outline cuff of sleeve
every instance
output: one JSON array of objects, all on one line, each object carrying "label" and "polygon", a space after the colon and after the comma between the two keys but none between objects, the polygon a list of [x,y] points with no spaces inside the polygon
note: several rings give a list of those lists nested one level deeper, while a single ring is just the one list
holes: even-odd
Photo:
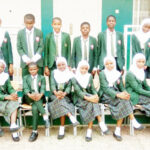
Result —
[{"label": "cuff of sleeve", "polygon": [[26,55],[23,55],[22,58],[22,59],[26,64],[29,60],[30,62],[30,58]]},{"label": "cuff of sleeve", "polygon": [[32,61],[34,62],[37,62],[41,57],[41,55],[37,53],[32,57]]}]

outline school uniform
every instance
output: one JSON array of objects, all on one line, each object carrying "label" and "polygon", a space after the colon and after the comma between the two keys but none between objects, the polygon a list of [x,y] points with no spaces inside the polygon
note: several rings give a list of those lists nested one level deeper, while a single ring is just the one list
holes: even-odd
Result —
[{"label": "school uniform", "polygon": [[[55,70],[51,73],[50,80],[50,88],[52,92],[52,94],[55,90],[58,91],[62,91],[67,93],[67,95],[62,99],[61,100],[57,99],[57,98],[53,93],[50,98],[51,102],[49,104],[49,109],[52,119],[61,118],[59,117],[64,116],[68,114],[68,113],[72,113],[70,114],[74,115],[75,109],[73,104],[71,100],[70,99],[69,95],[71,91],[72,86],[71,81],[72,80],[69,80],[63,83],[58,83],[54,76],[54,74]],[[66,75],[67,77],[67,74]]]},{"label": "school uniform", "polygon": [[43,41],[43,36],[42,32],[38,29],[36,28],[32,28],[32,30],[30,31],[25,28],[19,31],[17,37],[17,49],[21,59],[22,76],[29,74],[28,70],[28,66],[26,64],[27,61],[30,60],[37,63],[37,64],[39,68],[39,74],[43,74],[43,62],[42,53],[44,48]]},{"label": "school uniform", "polygon": [[87,40],[86,40],[84,44],[84,40],[82,36],[81,36],[74,38],[72,53],[72,68],[77,68],[78,64],[81,60],[87,60],[90,66],[89,72],[93,71],[92,70],[97,68],[97,42],[95,38],[91,36],[89,36]]},{"label": "school uniform", "polygon": [[13,58],[12,51],[11,40],[8,32],[0,28],[0,35],[1,33],[0,38],[0,59],[3,59],[5,62],[7,66],[6,71],[7,73],[8,71],[10,63],[11,64],[13,64]]},{"label": "school uniform", "polygon": [[[104,66],[103,62],[105,57],[109,55],[110,56],[111,56],[115,57],[117,66],[117,70],[121,71],[122,69],[123,71],[123,67],[125,63],[124,52],[124,47],[123,34],[117,31],[113,31],[112,38],[113,38],[113,42],[111,43],[111,33],[107,28],[107,30],[98,34],[98,62],[99,68],[101,71],[104,67]],[[112,50],[111,46],[112,44],[113,50],[113,56],[112,54]]]},{"label": "school uniform", "polygon": [[83,88],[75,78],[72,79],[72,83],[74,88],[74,99],[78,102],[75,102],[77,106],[79,109],[80,116],[81,120],[84,124],[87,124],[92,121],[96,119],[95,118],[96,116],[100,116],[101,114],[101,112],[99,104],[94,103],[84,100],[84,96],[89,95],[89,96],[92,95],[96,95],[97,93],[95,89],[93,83],[93,79],[91,75],[89,78],[89,81],[86,87],[87,88]]},{"label": "school uniform", "polygon": [[[116,94],[120,92],[125,91],[125,89],[123,85],[122,79],[120,76],[120,79],[116,80],[117,81],[113,84],[114,85],[110,87],[105,74],[104,71],[102,71],[99,76],[100,80],[100,86],[99,95],[101,98],[101,102],[103,103],[107,103],[109,106],[112,117],[116,120],[118,120],[126,117],[133,113],[132,105],[131,104],[130,100],[123,100],[116,97]],[[117,83],[119,80],[119,84]]]},{"label": "school uniform", "polygon": [[59,56],[65,57],[69,66],[70,66],[71,58],[71,43],[69,34],[65,33],[66,32],[61,32],[58,34],[57,34],[53,32],[54,33],[49,33],[46,37],[45,43],[45,47],[44,50],[45,50],[44,54],[44,58],[45,66],[48,66],[49,69],[52,70],[56,69],[56,61],[57,57],[61,57]]},{"label": "school uniform", "polygon": [[[13,88],[10,82],[10,79],[9,78],[5,79],[0,78],[2,79],[0,80],[4,80],[3,81],[0,82],[0,108],[0,113],[2,113],[7,123],[10,124],[11,122],[10,123],[10,118],[13,112],[19,107],[19,103],[18,101],[6,100],[5,99],[6,96],[11,95],[11,94],[16,92]],[[4,83],[2,85],[1,83],[2,82]]]},{"label": "school uniform", "polygon": [[38,101],[35,101],[28,97],[27,94],[30,93],[43,93],[44,95],[46,88],[46,84],[45,77],[41,75],[37,74],[35,77],[35,78],[29,74],[29,75],[24,76],[23,81],[23,88],[24,98],[24,102],[32,106],[33,124],[32,128],[34,129],[32,130],[37,130],[38,122],[38,117],[40,112],[42,116],[43,115],[45,114],[45,110],[43,106],[43,102],[44,96]]}]

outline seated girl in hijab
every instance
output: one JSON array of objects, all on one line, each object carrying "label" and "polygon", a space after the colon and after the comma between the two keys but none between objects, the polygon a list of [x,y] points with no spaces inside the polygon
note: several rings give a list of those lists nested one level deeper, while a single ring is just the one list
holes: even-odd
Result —
[{"label": "seated girl in hijab", "polygon": [[92,76],[88,73],[89,68],[89,64],[84,60],[83,60],[79,62],[76,73],[75,78],[72,79],[72,83],[74,88],[75,96],[74,98],[77,100],[77,105],[79,109],[79,112],[81,120],[84,124],[88,124],[88,127],[85,139],[87,141],[91,141],[92,139],[92,129],[93,121],[97,118],[99,126],[101,130],[104,134],[108,134],[109,131],[106,125],[101,120],[101,116],[100,118],[101,112],[100,107],[98,103],[99,102],[99,98],[93,84],[93,80]]},{"label": "seated girl in hijab", "polygon": [[149,118],[150,114],[150,86],[147,84],[144,70],[144,66],[146,61],[144,55],[140,53],[139,53],[134,56],[132,65],[126,75],[126,89],[131,96],[131,99],[132,105],[137,105],[137,104],[141,105],[143,111],[145,111],[147,117],[148,116]]},{"label": "seated girl in hijab", "polygon": [[[18,141],[20,140],[18,135],[17,131],[21,129],[18,125],[16,125],[17,112],[17,108],[19,107],[18,97],[15,90],[13,88],[10,82],[8,73],[6,73],[4,72],[6,65],[4,61],[2,60],[0,60],[0,113],[2,113],[7,123],[10,124],[10,130],[12,133],[12,138],[14,141]],[[2,133],[2,130],[1,131]]]},{"label": "seated girl in hijab", "polygon": [[116,62],[114,58],[110,56],[111,57],[105,57],[104,62],[105,69],[101,72],[100,73],[100,85],[99,96],[101,97],[101,101],[104,103],[108,104],[112,116],[116,121],[117,119],[117,125],[115,130],[113,134],[116,140],[120,141],[122,140],[121,133],[121,126],[124,118],[128,116],[132,122],[135,129],[142,130],[143,128],[143,126],[137,122],[135,118],[134,118],[132,106],[130,99],[130,94],[127,93],[123,85],[121,74],[121,73],[116,70]]},{"label": "seated girl in hijab", "polygon": [[54,70],[51,75],[50,80],[50,86],[52,94],[51,98],[52,102],[49,103],[49,109],[52,119],[60,118],[61,124],[58,135],[58,139],[63,139],[65,134],[65,130],[64,126],[65,122],[65,116],[68,116],[73,125],[73,126],[77,126],[79,123],[74,116],[74,112],[75,112],[74,106],[71,101],[69,97],[69,95],[71,91],[71,79],[73,76],[72,72],[70,72],[68,68],[66,59],[63,57],[58,57],[56,63],[57,69]]}]

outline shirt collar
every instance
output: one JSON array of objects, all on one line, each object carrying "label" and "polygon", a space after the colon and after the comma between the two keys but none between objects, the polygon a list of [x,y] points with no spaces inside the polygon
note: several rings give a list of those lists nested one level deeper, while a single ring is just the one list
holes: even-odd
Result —
[{"label": "shirt collar", "polygon": [[[82,35],[81,36],[81,41],[84,41],[85,40]],[[88,38],[86,40],[89,41],[89,35]]]},{"label": "shirt collar", "polygon": [[32,80],[33,79],[37,79],[37,77],[38,75],[33,76],[31,75]]},{"label": "shirt collar", "polygon": [[26,33],[33,33],[34,31],[34,27],[30,30],[29,31],[26,27]]},{"label": "shirt collar", "polygon": [[115,28],[112,33],[107,27],[107,32],[110,36],[111,33],[115,34],[116,33]]},{"label": "shirt collar", "polygon": [[57,34],[54,30],[54,36],[61,36],[61,31],[58,33]]}]

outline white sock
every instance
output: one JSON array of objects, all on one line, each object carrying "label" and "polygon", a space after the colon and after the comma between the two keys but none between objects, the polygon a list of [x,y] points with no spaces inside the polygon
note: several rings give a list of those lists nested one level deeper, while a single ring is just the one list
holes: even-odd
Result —
[{"label": "white sock", "polygon": [[69,117],[71,122],[73,123],[77,122],[76,118],[75,117],[71,115],[70,117]]},{"label": "white sock", "polygon": [[140,124],[139,124],[135,118],[132,120],[131,120],[133,124],[133,126],[136,128],[138,128],[142,125]]},{"label": "white sock", "polygon": [[48,115],[43,115],[43,119],[46,120],[48,120]]},{"label": "white sock", "polygon": [[92,135],[92,129],[88,128],[87,131],[86,137],[91,137]]},{"label": "white sock", "polygon": [[37,130],[32,130],[32,132],[37,133]]},{"label": "white sock", "polygon": [[105,123],[101,121],[100,123],[99,121],[99,125],[102,131],[104,132],[108,130],[108,129]]},{"label": "white sock", "polygon": [[64,126],[60,126],[59,131],[59,135],[64,135],[65,126],[64,128]]},{"label": "white sock", "polygon": [[15,128],[19,126],[15,124],[17,123],[12,123],[10,127],[11,128]]},{"label": "white sock", "polygon": [[18,133],[16,132],[14,133],[12,133],[12,136],[15,137],[13,138],[18,137]]},{"label": "white sock", "polygon": [[121,131],[120,127],[116,127],[115,131],[115,135],[121,136],[120,131]]}]

